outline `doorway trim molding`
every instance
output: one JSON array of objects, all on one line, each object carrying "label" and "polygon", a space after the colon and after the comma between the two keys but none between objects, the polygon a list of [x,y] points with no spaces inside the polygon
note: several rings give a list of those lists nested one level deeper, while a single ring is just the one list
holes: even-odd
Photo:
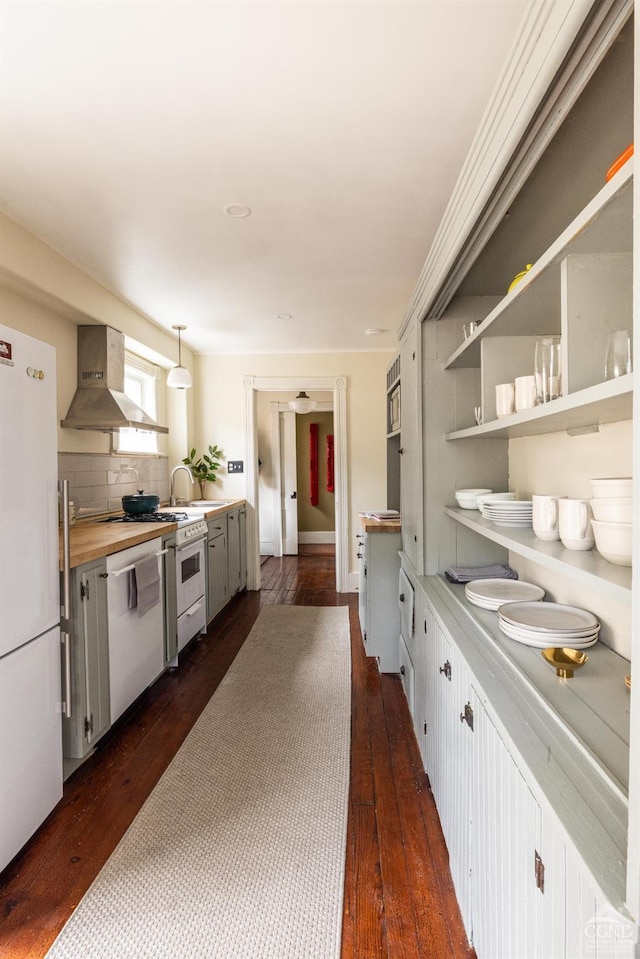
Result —
[{"label": "doorway trim molding", "polygon": [[349,592],[348,557],[348,519],[347,496],[348,487],[347,464],[347,408],[346,403],[347,377],[306,376],[298,377],[268,377],[244,376],[243,381],[246,464],[247,538],[247,588],[253,590],[260,589],[259,525],[258,505],[257,392],[331,391],[333,396],[335,479],[336,559],[336,591]]}]

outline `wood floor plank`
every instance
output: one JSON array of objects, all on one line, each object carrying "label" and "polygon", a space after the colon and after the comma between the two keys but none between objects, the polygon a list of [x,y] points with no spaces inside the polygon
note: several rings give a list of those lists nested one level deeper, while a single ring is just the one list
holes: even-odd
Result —
[{"label": "wood floor plank", "polygon": [[[382,678],[383,698],[392,751],[393,776],[398,804],[402,808],[401,827],[411,888],[420,892],[413,901],[418,936],[423,956],[451,955],[455,948],[450,935],[449,914],[442,896],[437,867],[431,858],[426,824],[423,816],[421,793],[428,785],[425,773],[417,771],[415,758],[419,753],[409,718],[408,709],[399,677],[387,675]],[[473,955],[469,949],[465,954],[465,959]]]},{"label": "wood floor plank", "polygon": [[391,747],[386,727],[380,681],[373,683],[370,679],[367,701],[370,724],[378,734],[371,737],[372,762],[376,802],[378,837],[380,852],[380,866],[384,892],[384,916],[390,956],[399,959],[421,959],[410,881],[401,839],[401,819],[393,779]]},{"label": "wood floor plank", "polygon": [[352,666],[352,751],[345,881],[342,959],[468,959],[471,955],[462,926],[448,867],[448,858],[435,805],[413,736],[410,718],[397,677],[380,676],[375,660],[365,655],[359,628],[357,595],[335,593],[335,557],[314,553],[310,556],[270,558],[262,565],[262,591],[235,596],[210,625],[206,638],[187,647],[177,670],[165,673],[134,705],[99,744],[96,751],[65,784],[63,800],[16,859],[0,875],[0,959],[42,959],[53,940],[153,788],[235,658],[263,606],[274,604],[348,605],[351,630]]}]

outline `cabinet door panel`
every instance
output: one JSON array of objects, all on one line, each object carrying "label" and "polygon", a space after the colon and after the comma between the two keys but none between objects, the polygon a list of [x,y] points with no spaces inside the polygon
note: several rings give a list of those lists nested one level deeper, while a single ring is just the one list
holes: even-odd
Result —
[{"label": "cabinet door panel", "polygon": [[228,596],[228,570],[227,539],[226,534],[223,533],[207,541],[208,558],[208,620],[212,619],[226,604]]},{"label": "cabinet door panel", "polygon": [[420,427],[418,387],[419,382],[418,371],[419,362],[418,341],[415,321],[407,330],[401,346],[401,485],[400,489],[401,499],[402,537],[403,549],[417,570],[422,571],[421,541],[422,537],[421,520],[421,470],[422,440],[420,434]]},{"label": "cabinet door panel", "polygon": [[87,742],[92,743],[110,726],[109,663],[107,620],[107,592],[104,576],[106,564],[83,573],[82,580],[88,590],[87,597],[82,604],[84,624],[84,636],[86,671],[87,709],[89,716],[89,728],[87,734]]},{"label": "cabinet door panel", "polygon": [[541,955],[538,917],[541,893],[536,886],[535,855],[540,846],[540,808],[476,694],[472,690],[473,723],[473,763],[471,816],[472,908],[473,943],[479,958],[504,959],[535,959]]},{"label": "cabinet door panel", "polygon": [[427,761],[426,756],[428,733],[427,699],[428,695],[428,666],[426,621],[427,613],[423,592],[418,589],[416,593],[414,655],[414,709],[413,714],[414,728],[422,759],[423,767],[427,769]]},{"label": "cabinet door panel", "polygon": [[232,596],[239,591],[241,584],[240,565],[241,561],[240,548],[240,528],[239,509],[233,509],[227,514],[228,526],[228,582],[229,596]]}]

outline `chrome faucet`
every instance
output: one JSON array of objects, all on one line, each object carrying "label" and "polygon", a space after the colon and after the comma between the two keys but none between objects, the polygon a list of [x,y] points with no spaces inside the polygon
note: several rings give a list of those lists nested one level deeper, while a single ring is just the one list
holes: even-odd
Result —
[{"label": "chrome faucet", "polygon": [[185,470],[188,474],[193,484],[194,478],[191,469],[185,465],[178,465],[171,471],[170,490],[170,506],[172,507],[176,506],[175,485],[175,476],[178,471]]}]

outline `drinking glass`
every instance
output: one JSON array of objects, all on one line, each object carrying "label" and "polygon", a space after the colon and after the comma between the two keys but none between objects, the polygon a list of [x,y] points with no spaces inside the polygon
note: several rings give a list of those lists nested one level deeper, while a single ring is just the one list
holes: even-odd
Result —
[{"label": "drinking glass", "polygon": [[632,342],[630,330],[612,332],[608,337],[605,357],[604,372],[605,379],[612,379],[632,372]]},{"label": "drinking glass", "polygon": [[537,340],[535,348],[535,364],[536,404],[539,405],[557,398],[561,395],[561,336],[547,336]]}]

